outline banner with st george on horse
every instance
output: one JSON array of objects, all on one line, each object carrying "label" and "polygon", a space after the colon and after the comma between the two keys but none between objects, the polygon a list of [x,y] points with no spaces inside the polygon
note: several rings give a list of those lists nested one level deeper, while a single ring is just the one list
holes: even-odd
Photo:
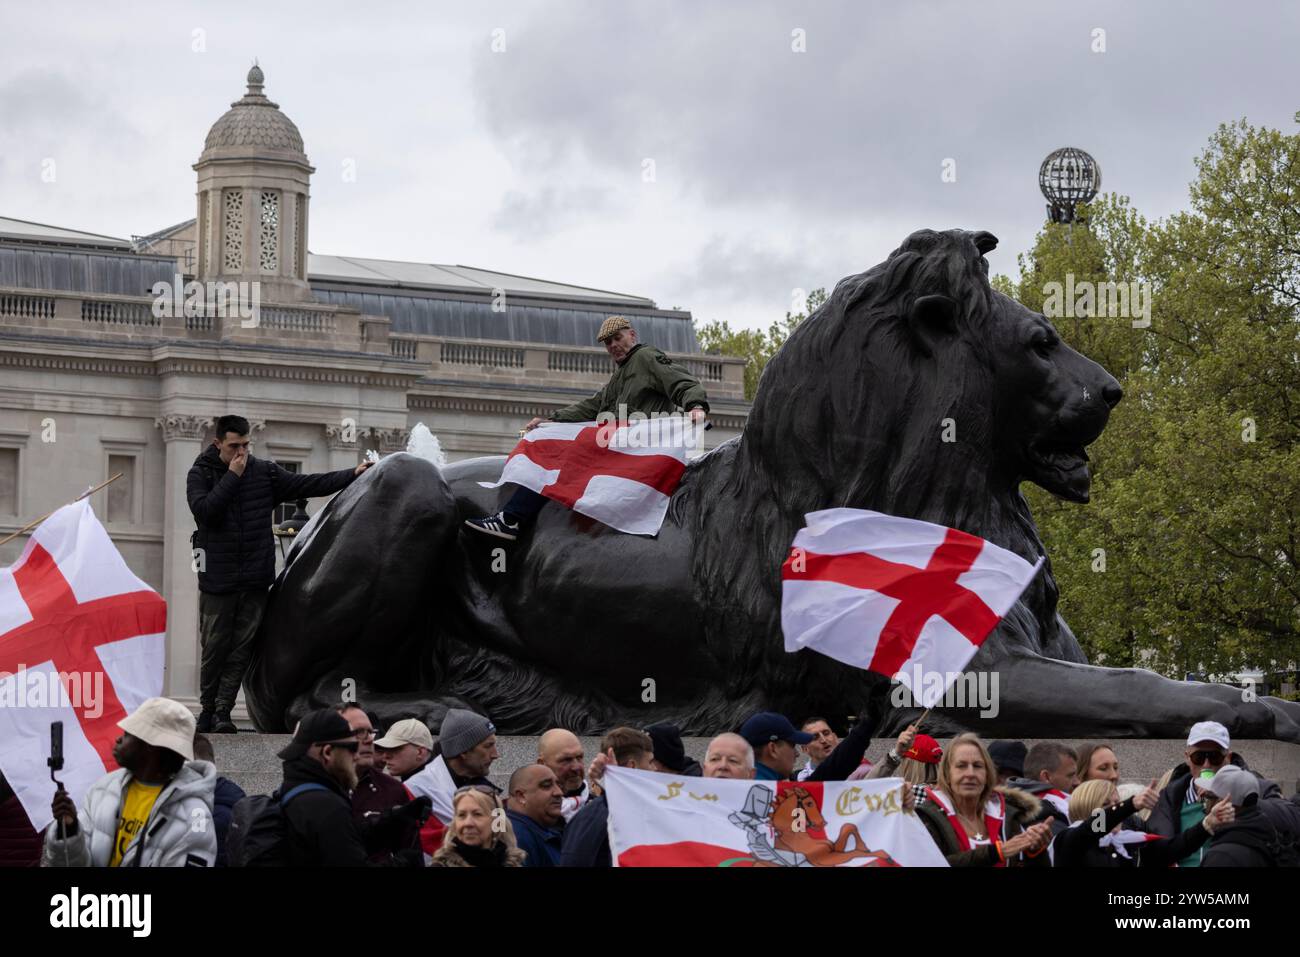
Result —
[{"label": "banner with st george on horse", "polygon": [[700,867],[947,866],[947,862],[914,812],[903,807],[903,782],[900,778],[838,782],[782,782],[678,776],[623,768],[610,768],[606,773],[611,854],[617,867]]}]

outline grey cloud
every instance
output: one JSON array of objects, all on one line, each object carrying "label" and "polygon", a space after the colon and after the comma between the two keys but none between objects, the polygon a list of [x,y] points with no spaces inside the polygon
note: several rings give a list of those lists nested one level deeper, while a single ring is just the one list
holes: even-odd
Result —
[{"label": "grey cloud", "polygon": [[524,240],[549,237],[569,226],[585,222],[598,215],[606,216],[625,206],[607,189],[592,187],[567,188],[544,187],[531,193],[511,189],[504,195],[494,218],[494,225],[502,231]]},{"label": "grey cloud", "polygon": [[[1085,8],[1035,2],[868,5],[857,2],[820,3],[811,9],[770,2],[736,6],[677,3],[552,5],[513,32],[510,53],[478,62],[474,85],[481,112],[510,157],[558,167],[582,157],[633,176],[642,156],[657,158],[660,182],[675,183],[703,203],[743,206],[756,201],[780,202],[813,218],[830,213],[899,217],[905,214],[940,226],[987,217],[1004,204],[1035,218],[1042,205],[1034,178],[1041,158],[1056,145],[1077,144],[1095,153],[1107,174],[1106,187],[1141,197],[1181,198],[1193,172],[1191,160],[1218,123],[1249,112],[1255,122],[1290,119],[1290,93],[1275,81],[1276,65],[1292,58],[1300,12],[1278,4],[1243,8],[1163,3],[1097,3]],[[791,29],[807,30],[807,53],[790,52]],[[956,159],[957,183],[941,183],[941,161]],[[1095,27],[1106,29],[1106,53],[1090,51]]]},{"label": "grey cloud", "polygon": [[813,250],[791,252],[776,248],[757,237],[737,238],[714,234],[704,239],[690,260],[671,263],[661,274],[650,281],[653,287],[664,292],[660,300],[668,305],[681,304],[693,309],[697,318],[706,321],[713,318],[701,304],[723,301],[764,304],[762,315],[754,316],[754,321],[763,324],[779,317],[790,308],[794,289],[802,289],[805,293],[819,286],[831,287],[851,269],[843,265],[831,266]]},{"label": "grey cloud", "polygon": [[33,68],[17,73],[0,84],[0,99],[5,111],[4,138],[13,141],[5,152],[18,152],[20,143],[41,149],[49,149],[64,143],[75,144],[75,150],[93,149],[97,140],[112,142],[117,153],[142,143],[141,133],[121,109],[111,103],[102,92],[89,91],[73,82],[62,73],[50,68]]}]

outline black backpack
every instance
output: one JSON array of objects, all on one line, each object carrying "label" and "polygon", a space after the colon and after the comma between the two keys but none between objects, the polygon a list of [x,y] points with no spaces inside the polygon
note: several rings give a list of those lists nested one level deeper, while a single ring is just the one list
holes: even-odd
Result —
[{"label": "black backpack", "polygon": [[324,785],[317,783],[303,783],[282,794],[245,796],[234,804],[226,845],[228,867],[283,867],[289,864],[286,843],[286,824],[282,809],[296,796],[309,790],[329,790]]}]

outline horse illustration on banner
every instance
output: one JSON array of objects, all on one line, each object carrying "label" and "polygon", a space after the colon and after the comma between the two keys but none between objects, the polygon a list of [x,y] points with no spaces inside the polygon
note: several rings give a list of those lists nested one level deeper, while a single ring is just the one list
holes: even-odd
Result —
[{"label": "horse illustration on banner", "polygon": [[900,866],[885,852],[868,849],[856,825],[845,822],[833,841],[825,834],[826,821],[816,798],[806,786],[779,786],[776,794],[767,786],[756,784],[749,791],[742,809],[730,815],[728,821],[745,831],[752,858],[737,858],[722,865],[731,866],[752,862],[751,866],[784,867],[821,867],[838,866],[860,858],[869,859],[861,866],[892,867]]}]

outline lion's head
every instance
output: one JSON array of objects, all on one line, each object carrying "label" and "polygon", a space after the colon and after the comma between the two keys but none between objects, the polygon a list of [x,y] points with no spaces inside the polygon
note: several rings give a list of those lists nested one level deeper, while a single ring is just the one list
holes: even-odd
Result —
[{"label": "lion's head", "polygon": [[[695,517],[697,580],[709,582],[706,606],[720,608],[718,628],[725,631],[725,617],[742,610],[774,634],[779,634],[779,567],[806,512],[829,507],[856,507],[934,522],[977,534],[1034,562],[1044,550],[1019,486],[1026,479],[1067,500],[1087,501],[1090,481],[1085,447],[1099,436],[1122,390],[1106,370],[1063,343],[1047,319],[990,288],[985,256],[997,243],[988,232],[913,232],[885,262],[841,281],[825,304],[799,326],[765,369],[742,437],[701,460],[701,479],[714,471],[719,479]],[[1075,661],[1083,658],[1075,642],[1056,625],[1057,590],[1048,567],[1025,594],[1025,639],[1034,650]],[[737,517],[751,545],[737,549]],[[749,650],[725,649],[742,668]],[[736,680],[747,688],[752,670]]]},{"label": "lion's head", "polygon": [[966,510],[980,508],[970,497],[1009,497],[1026,478],[1065,500],[1087,502],[1090,480],[1085,449],[1100,434],[1122,390],[1104,369],[1063,343],[1047,319],[990,288],[985,254],[997,245],[988,232],[913,232],[883,264],[841,281],[828,301],[797,329],[764,372],[745,433],[748,448],[778,473],[799,472],[831,497],[825,504],[861,506],[943,522],[961,520]]}]

